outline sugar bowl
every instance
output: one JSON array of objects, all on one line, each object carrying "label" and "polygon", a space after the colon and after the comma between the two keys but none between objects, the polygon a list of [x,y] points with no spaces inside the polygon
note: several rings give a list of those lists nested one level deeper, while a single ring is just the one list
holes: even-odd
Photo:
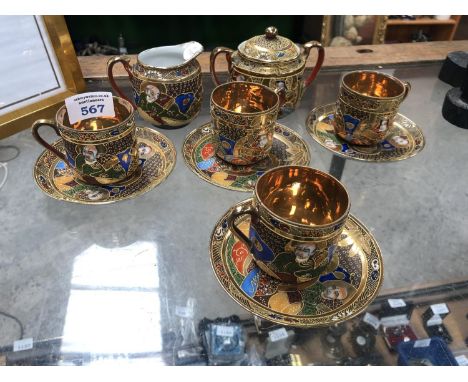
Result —
[{"label": "sugar bowl", "polygon": [[[246,81],[259,83],[277,91],[280,97],[280,111],[278,117],[284,117],[295,109],[305,90],[313,81],[321,68],[324,58],[324,49],[318,41],[312,41],[305,43],[302,50],[290,40],[279,35],[276,27],[268,27],[263,35],[256,36],[240,44],[237,51],[224,47],[218,47],[213,50],[210,57],[210,69],[213,81],[216,85],[220,84],[215,67],[216,59],[219,54],[225,54],[228,65],[229,81]],[[318,50],[318,56],[315,65],[307,78],[303,80],[306,63],[312,47]]]}]

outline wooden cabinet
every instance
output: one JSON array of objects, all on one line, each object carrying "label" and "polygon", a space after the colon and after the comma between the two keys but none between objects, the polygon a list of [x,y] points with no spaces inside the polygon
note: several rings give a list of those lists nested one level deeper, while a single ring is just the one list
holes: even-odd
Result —
[{"label": "wooden cabinet", "polygon": [[412,36],[416,34],[420,31],[429,37],[429,41],[449,41],[453,39],[460,20],[461,16],[451,16],[451,18],[444,20],[435,19],[427,17],[420,18],[412,20],[388,19],[386,24],[385,43],[395,43],[412,42]]}]

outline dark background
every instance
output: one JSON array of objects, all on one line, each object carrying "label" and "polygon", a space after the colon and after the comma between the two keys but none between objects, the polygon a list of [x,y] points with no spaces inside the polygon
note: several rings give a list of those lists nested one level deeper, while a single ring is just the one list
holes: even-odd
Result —
[{"label": "dark background", "polygon": [[[266,16],[224,16],[220,15],[206,16],[175,16],[171,15],[157,16],[141,16],[65,16],[69,31],[77,53],[83,50],[87,44],[97,42],[101,45],[108,45],[118,48],[118,42],[119,34],[123,35],[128,53],[136,54],[146,49],[154,47],[177,44],[194,40],[200,42],[204,47],[204,51],[209,51],[218,46],[224,46],[236,49],[241,42],[254,36],[264,33],[265,28],[269,26],[277,26],[279,34],[301,44],[311,40],[320,41],[323,16],[319,15],[309,16],[284,16],[280,15]],[[456,40],[468,39],[468,16],[464,15],[461,20],[454,38]]]},{"label": "dark background", "polygon": [[205,51],[209,51],[218,46],[224,46],[236,49],[239,43],[256,35],[263,34],[266,27],[271,26],[277,26],[280,35],[287,37],[297,43],[304,43],[310,40],[320,40],[322,23],[322,16],[210,16],[166,16],[65,16],[69,31],[77,52],[84,48],[85,44],[97,41],[100,44],[118,47],[118,38],[121,33],[125,41],[125,46],[130,54],[139,52],[152,47],[177,44],[194,40],[200,42],[204,47]]}]

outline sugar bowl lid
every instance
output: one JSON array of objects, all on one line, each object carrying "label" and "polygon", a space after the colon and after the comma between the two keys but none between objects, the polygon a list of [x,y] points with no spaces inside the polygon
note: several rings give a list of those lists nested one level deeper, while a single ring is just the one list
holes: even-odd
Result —
[{"label": "sugar bowl lid", "polygon": [[278,35],[278,31],[276,27],[271,26],[265,29],[265,34],[253,37],[249,40],[245,41],[238,46],[238,50],[241,55],[252,60],[262,62],[286,62],[297,58],[300,53],[299,47],[290,40],[284,37]]}]

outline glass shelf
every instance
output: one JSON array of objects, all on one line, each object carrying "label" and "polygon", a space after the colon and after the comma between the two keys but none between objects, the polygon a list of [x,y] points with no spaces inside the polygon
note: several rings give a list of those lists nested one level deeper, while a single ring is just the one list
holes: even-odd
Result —
[{"label": "glass shelf", "polygon": [[[69,364],[86,365],[100,363],[203,364],[215,362],[206,356],[207,346],[202,339],[212,319],[230,317],[246,336],[244,356],[231,362],[239,364],[398,364],[397,353],[389,351],[382,328],[368,335],[376,341],[369,355],[359,356],[352,344],[354,329],[363,326],[362,315],[344,324],[342,328],[301,329],[287,328],[287,340],[271,341],[268,333],[279,328],[254,317],[235,303],[218,284],[210,265],[209,242],[212,230],[218,219],[235,203],[248,198],[250,194],[218,188],[198,178],[184,163],[181,152],[183,140],[189,132],[209,121],[209,95],[213,87],[210,77],[205,75],[203,108],[198,118],[186,127],[175,130],[157,129],[172,140],[177,150],[177,162],[174,170],[162,184],[138,198],[108,205],[76,205],[51,199],[40,191],[32,178],[32,168],[42,149],[27,130],[0,141],[0,162],[7,162],[9,176],[0,192],[0,218],[2,225],[0,244],[0,310],[16,317],[24,327],[24,338],[34,338],[33,349],[14,352],[11,345],[20,337],[18,323],[0,314],[0,364]],[[401,299],[414,306],[409,323],[418,339],[429,337],[421,317],[431,304],[446,303],[451,312],[442,322],[453,339],[448,346],[455,356],[466,354],[468,271],[466,260],[468,185],[466,131],[450,125],[441,115],[442,102],[450,86],[438,80],[439,64],[384,67],[380,69],[412,84],[412,90],[399,111],[418,124],[425,135],[426,147],[415,157],[396,163],[367,163],[338,158],[315,142],[304,127],[307,114],[315,106],[333,102],[337,96],[341,71],[322,71],[306,94],[298,110],[279,122],[300,134],[308,144],[311,155],[310,166],[328,172],[342,180],[351,197],[351,212],[370,229],[381,247],[384,264],[384,282],[379,296],[367,311],[379,317],[387,299]],[[107,81],[88,81],[88,91],[111,90]],[[342,332],[336,347],[329,346],[327,335],[336,336]],[[56,140],[55,133],[43,130],[48,141]],[[129,83],[121,79],[120,84],[131,95]],[[188,306],[194,306],[189,317],[182,317]],[[150,126],[138,118],[138,126]]]}]

